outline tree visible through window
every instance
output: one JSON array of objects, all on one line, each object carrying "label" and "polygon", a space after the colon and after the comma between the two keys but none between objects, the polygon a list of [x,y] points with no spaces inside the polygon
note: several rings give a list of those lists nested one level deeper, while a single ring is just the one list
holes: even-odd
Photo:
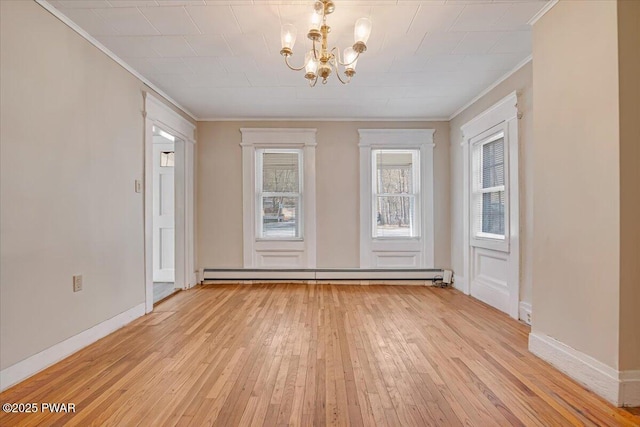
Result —
[{"label": "tree visible through window", "polygon": [[373,150],[375,180],[373,205],[374,219],[374,237],[417,237],[417,230],[415,224],[418,193],[415,184],[418,180],[419,172],[417,159],[419,155],[419,150]]},{"label": "tree visible through window", "polygon": [[258,191],[259,225],[261,229],[258,234],[260,238],[269,239],[275,239],[298,238],[302,237],[300,231],[301,189],[300,168],[302,154],[300,150],[258,150],[258,174],[260,178]]}]

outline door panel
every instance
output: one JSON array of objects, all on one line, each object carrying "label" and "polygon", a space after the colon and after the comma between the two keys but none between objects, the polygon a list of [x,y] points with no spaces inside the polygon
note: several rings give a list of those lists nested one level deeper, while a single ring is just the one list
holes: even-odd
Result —
[{"label": "door panel", "polygon": [[168,142],[164,137],[154,136],[153,153],[153,282],[175,282],[175,276],[175,169],[173,159],[167,161],[169,154],[174,152],[174,143]]},{"label": "door panel", "polygon": [[160,207],[159,211],[160,216],[174,216],[174,199],[175,201],[174,193],[175,189],[174,182],[174,174],[166,171],[161,171],[159,179],[159,196],[160,200],[159,201]]},{"label": "door panel", "polygon": [[160,236],[160,270],[175,270],[175,234],[173,228],[161,228],[159,236]]},{"label": "door panel", "polygon": [[508,279],[509,257],[508,253],[481,248],[476,247],[472,247],[471,286],[471,295],[492,306],[502,311],[509,312],[509,292]]}]

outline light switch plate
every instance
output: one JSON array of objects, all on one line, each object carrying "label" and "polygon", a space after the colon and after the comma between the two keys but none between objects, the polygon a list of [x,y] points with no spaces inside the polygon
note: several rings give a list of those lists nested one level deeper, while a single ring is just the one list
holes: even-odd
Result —
[{"label": "light switch plate", "polygon": [[78,292],[82,290],[83,286],[82,275],[74,275],[73,278],[73,290],[74,292]]},{"label": "light switch plate", "polygon": [[141,193],[142,191],[142,181],[140,180],[135,180],[135,192],[137,193]]}]

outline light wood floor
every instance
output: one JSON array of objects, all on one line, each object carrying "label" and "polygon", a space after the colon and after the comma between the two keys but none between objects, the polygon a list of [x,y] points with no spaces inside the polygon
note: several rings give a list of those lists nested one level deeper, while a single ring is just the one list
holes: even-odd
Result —
[{"label": "light wood floor", "polygon": [[155,304],[173,294],[177,292],[175,288],[175,284],[172,282],[153,282],[153,303]]},{"label": "light wood floor", "polygon": [[284,425],[447,426],[471,425],[484,426],[513,425],[551,426],[568,425],[640,425],[640,418],[623,409],[616,409],[527,352],[528,327],[452,289],[394,286],[266,285],[215,285],[182,292],[156,306],[156,311],[0,395],[0,402],[75,402],[76,414],[0,414],[0,425],[170,425],[219,426],[253,425],[276,426]]}]

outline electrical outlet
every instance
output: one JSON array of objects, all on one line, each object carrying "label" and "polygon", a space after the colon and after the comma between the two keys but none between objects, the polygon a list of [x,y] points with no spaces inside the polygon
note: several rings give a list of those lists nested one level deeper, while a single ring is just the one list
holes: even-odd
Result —
[{"label": "electrical outlet", "polygon": [[74,275],[73,278],[73,290],[74,292],[78,292],[82,290],[83,286],[82,275]]}]

